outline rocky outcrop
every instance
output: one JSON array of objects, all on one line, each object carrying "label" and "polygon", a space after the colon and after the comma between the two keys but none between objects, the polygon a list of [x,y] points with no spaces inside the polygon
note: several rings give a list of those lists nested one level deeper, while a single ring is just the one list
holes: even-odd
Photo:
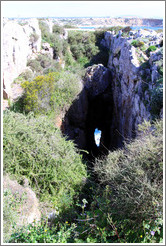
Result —
[{"label": "rocky outcrop", "polygon": [[[110,150],[123,146],[123,142],[130,140],[138,134],[138,125],[142,123],[145,120],[151,120],[151,91],[159,77],[158,61],[163,58],[160,50],[156,50],[155,52],[150,52],[150,58],[140,49],[138,49],[131,45],[132,39],[128,38],[123,38],[120,33],[115,36],[110,32],[106,32],[105,36],[105,40],[102,40],[102,44],[109,48],[109,54],[108,69],[101,64],[91,66],[87,68],[84,80],[84,87],[77,99],[71,106],[64,119],[63,125],[64,129],[64,133],[68,135],[70,139],[73,139],[79,148],[88,150],[90,154],[90,158],[106,153]],[[94,138],[94,132],[97,127],[101,132],[101,139],[99,148],[96,146]],[[139,33],[142,35],[148,35],[147,34]],[[156,40],[159,42],[160,38]]]},{"label": "rocky outcrop", "polygon": [[13,80],[19,76],[25,69],[27,64],[27,60],[32,54],[40,51],[41,43],[41,31],[40,31],[37,19],[30,19],[27,24],[23,25],[20,25],[14,21],[5,21],[3,28],[3,74],[4,88],[5,92],[8,96],[12,98],[11,83],[12,85]]},{"label": "rocky outcrop", "polygon": [[26,225],[33,222],[35,220],[40,220],[41,216],[41,213],[39,209],[39,202],[35,194],[32,190],[28,185],[28,181],[29,180],[25,179],[24,184],[24,186],[20,185],[16,180],[12,180],[8,177],[10,176],[4,176],[3,179],[3,187],[4,193],[7,189],[7,191],[11,192],[12,195],[16,197],[15,203],[16,201],[17,205],[17,213],[18,211],[17,225],[21,226]]},{"label": "rocky outcrop", "polygon": [[[109,70],[101,64],[97,64],[87,68],[83,83],[84,86],[83,89],[71,106],[64,118],[63,123],[63,133],[68,136],[69,139],[73,139],[76,144],[77,144],[78,148],[86,150],[93,156],[97,156],[100,151],[105,151],[105,147],[109,145],[109,141],[107,132],[109,128],[111,123],[112,113],[113,103],[112,105],[111,82],[111,74]],[[102,141],[105,145],[104,150],[102,145],[99,151],[96,145],[94,137],[94,132],[96,128],[102,130]]]},{"label": "rocky outcrop", "polygon": [[101,93],[103,93],[108,86],[109,84],[109,79],[108,81],[109,75],[109,70],[101,64],[97,64],[99,65],[94,65],[90,67],[87,68],[86,73],[84,80],[84,84],[85,88],[88,92],[89,95],[91,95],[91,97],[94,97],[100,94]]},{"label": "rocky outcrop", "polygon": [[121,37],[120,35],[115,36],[111,34],[106,34],[106,43],[110,43],[109,49],[110,57],[109,55],[108,68],[110,69],[112,76],[112,81],[111,81],[113,96],[114,111],[112,121],[112,126],[110,129],[110,135],[112,138],[111,145],[115,147],[116,146],[120,146],[123,140],[130,139],[136,135],[137,135],[138,125],[144,121],[142,120],[151,120],[150,105],[150,90],[152,89],[153,85],[159,77],[159,74],[155,66],[152,61],[155,60],[161,59],[160,53],[151,53],[150,60],[145,54],[143,58],[147,68],[143,68],[142,62],[140,62],[140,58],[143,52],[140,50],[138,55],[138,49],[131,45],[130,39]]}]

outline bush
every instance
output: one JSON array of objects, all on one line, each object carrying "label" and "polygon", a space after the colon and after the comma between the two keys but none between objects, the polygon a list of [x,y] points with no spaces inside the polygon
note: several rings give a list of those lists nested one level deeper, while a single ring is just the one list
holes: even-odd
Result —
[{"label": "bush", "polygon": [[62,34],[63,36],[64,32],[64,28],[62,26],[55,24],[54,23],[53,27],[52,31],[53,29],[53,33]]},{"label": "bush", "polygon": [[132,46],[137,47],[143,47],[144,46],[144,42],[139,40],[133,40],[131,43]]},{"label": "bush", "polygon": [[81,189],[83,177],[86,177],[86,169],[82,161],[82,157],[78,153],[73,143],[62,138],[60,131],[55,128],[54,124],[45,117],[34,118],[32,113],[26,116],[25,115],[8,111],[4,111],[3,144],[4,148],[3,150],[4,164],[3,162],[4,174],[8,173],[15,176],[18,181],[23,179],[25,176],[29,181],[31,186],[36,192],[40,200],[47,200],[53,208],[58,206],[59,210],[69,208],[73,201],[73,198],[77,196],[77,192]]},{"label": "bush", "polygon": [[10,189],[5,189],[3,192],[3,236],[5,240],[3,241],[7,242],[9,240],[11,233],[13,233],[15,231],[13,227],[12,226],[18,222],[18,218],[19,214],[17,211],[17,210],[20,205],[20,200],[19,195],[15,194],[16,195],[13,195]]},{"label": "bush", "polygon": [[51,97],[55,87],[55,83],[58,79],[59,77],[59,73],[50,73],[50,74],[43,76],[37,76],[32,82],[26,81],[21,84],[22,88],[24,88],[23,102],[25,112],[33,111],[36,113],[40,113],[47,112],[52,109],[50,105]]},{"label": "bush", "polygon": [[21,73],[20,76],[25,80],[31,81],[33,79],[34,75],[32,71],[28,69],[27,70]]},{"label": "bush", "polygon": [[148,56],[150,56],[150,52],[153,52],[157,50],[157,47],[152,45],[151,47],[150,45],[146,52]]},{"label": "bush", "polygon": [[159,79],[156,83],[155,87],[151,90],[151,104],[150,102],[151,110],[151,114],[152,112],[153,117],[159,117],[160,115],[161,110],[163,107],[163,78]]},{"label": "bush", "polygon": [[21,228],[17,233],[13,233],[13,234],[8,242],[11,243],[58,243],[66,243],[70,242],[73,235],[73,232],[75,228],[75,224],[73,223],[70,227],[68,223],[64,224],[64,225],[59,223],[56,227],[52,228],[50,228],[42,221],[41,223],[37,222],[39,223],[30,224],[26,227]]},{"label": "bush", "polygon": [[34,60],[28,60],[27,62],[27,66],[29,66],[32,70],[34,72],[42,73],[43,68],[42,67],[40,63],[41,62],[36,59],[32,59]]},{"label": "bush", "polygon": [[[24,88],[24,92],[23,96],[20,100],[22,110],[27,113],[32,111],[36,114],[50,114],[52,111],[56,115],[62,111],[66,111],[80,91],[81,91],[82,87],[80,79],[78,75],[73,74],[69,72],[54,72],[45,75],[41,75],[36,77],[33,81],[29,82],[30,81],[25,81],[21,83],[22,88]],[[13,108],[19,108],[19,105],[13,105]],[[14,104],[18,104],[17,102]]]},{"label": "bush", "polygon": [[[149,226],[148,228],[155,226],[154,220],[162,220],[163,184],[163,143],[162,139],[163,135],[162,128],[162,121],[157,121],[152,127],[149,123],[145,123],[140,129],[142,132],[141,137],[137,139],[130,144],[125,144],[125,149],[114,151],[109,153],[108,157],[103,160],[97,160],[94,168],[95,172],[98,176],[100,183],[105,186],[106,192],[105,198],[107,202],[104,209],[103,205],[101,208],[111,214],[113,221],[117,221],[118,231],[120,232],[123,227],[122,237],[126,235],[128,242],[137,242],[141,241],[140,234],[146,237],[146,232],[143,232],[143,221],[146,221]],[[125,233],[125,227],[129,229],[130,227],[130,233],[129,231]],[[156,240],[160,240],[160,229],[159,233]],[[125,220],[127,224],[125,225]]]},{"label": "bush", "polygon": [[49,31],[49,27],[43,20],[39,19],[39,27],[41,31],[42,40],[43,42],[47,42],[50,43],[50,37],[51,35]]},{"label": "bush", "polygon": [[[79,32],[81,31],[75,32],[71,31],[70,33],[69,31],[68,41],[70,46],[70,50],[71,50],[73,56],[78,62],[81,61],[81,65],[85,65],[86,67],[87,59],[90,60],[99,52],[99,49],[96,44],[96,38],[94,33],[86,32]],[[83,64],[83,63],[83,58],[84,56],[85,64]]]},{"label": "bush", "polygon": [[51,73],[51,71],[55,71],[56,72],[61,70],[61,67],[59,63],[53,59],[52,59],[51,55],[43,54],[39,54],[41,55],[38,55],[36,59],[30,60],[28,60],[27,65],[35,72],[41,75],[44,74],[49,73],[49,68]]}]

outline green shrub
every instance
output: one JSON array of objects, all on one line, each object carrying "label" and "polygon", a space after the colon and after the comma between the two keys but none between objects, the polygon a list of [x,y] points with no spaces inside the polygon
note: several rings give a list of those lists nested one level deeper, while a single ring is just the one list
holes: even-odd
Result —
[{"label": "green shrub", "polygon": [[163,107],[163,78],[159,79],[156,83],[155,87],[151,90],[151,104],[150,102],[151,110],[151,114],[152,112],[153,117],[159,117],[160,115],[161,110]]},{"label": "green shrub", "polygon": [[25,80],[31,81],[33,79],[34,75],[32,71],[27,69],[27,70],[20,74],[21,77]]},{"label": "green shrub", "polygon": [[32,59],[34,60],[28,60],[27,62],[27,66],[29,66],[32,70],[34,72],[42,73],[43,68],[42,67],[40,63],[37,59]]},{"label": "green shrub", "polygon": [[19,195],[15,194],[16,195],[13,195],[10,189],[5,189],[3,192],[3,236],[5,243],[10,238],[11,232],[12,234],[15,230],[13,226],[15,224],[18,222],[19,213],[17,210],[20,205],[20,200]]},{"label": "green shrub", "polygon": [[49,27],[43,20],[39,19],[39,27],[41,31],[42,40],[43,42],[47,42],[50,43],[50,37],[51,35],[49,31]]},{"label": "green shrub", "polygon": [[[140,242],[146,235],[143,231],[143,221],[145,221],[149,224],[149,228],[155,226],[154,220],[162,220],[163,182],[163,143],[162,139],[163,135],[162,128],[162,121],[157,121],[152,127],[150,123],[145,123],[139,130],[143,132],[140,137],[129,144],[125,144],[124,149],[114,151],[109,153],[108,157],[103,160],[97,160],[94,167],[96,174],[97,174],[101,184],[106,186],[106,191],[105,198],[107,202],[102,208],[112,215],[113,221],[117,222],[117,228],[120,233],[122,229],[122,237],[126,237],[127,242]],[[161,239],[158,233],[157,241]],[[141,240],[140,234],[143,237]],[[126,226],[128,233],[125,229]],[[125,225],[125,220],[127,224]],[[129,232],[130,227],[130,234]]]},{"label": "green shrub", "polygon": [[56,116],[61,112],[65,112],[75,98],[80,92],[82,88],[80,78],[78,75],[68,72],[52,72],[54,73],[49,73],[45,75],[41,75],[34,78],[33,81],[24,81],[20,84],[24,90],[24,93],[21,99],[17,103],[16,101],[12,107],[16,112],[16,108],[17,109],[27,113],[32,111],[36,114],[49,114],[53,111]]},{"label": "green shrub", "polygon": [[35,72],[41,75],[44,74],[49,73],[49,68],[51,73],[51,70],[55,70],[53,71],[57,72],[61,70],[61,66],[60,66],[59,62],[55,61],[50,55],[44,54],[39,54],[36,58],[32,60],[28,60],[27,65]]},{"label": "green shrub", "polygon": [[70,24],[66,24],[62,27],[67,28],[68,28],[71,29],[69,28],[77,29],[78,27]]},{"label": "green shrub", "polygon": [[46,225],[44,221],[43,221],[39,223],[36,222],[32,224],[30,224],[26,227],[21,228],[17,233],[13,233],[10,238],[8,242],[11,243],[66,243],[71,242],[73,234],[74,228],[75,230],[75,226],[74,222],[70,227],[68,223],[64,224],[60,224],[60,222],[56,227],[50,228]]},{"label": "green shrub", "polygon": [[70,31],[69,34],[68,38],[68,42],[70,46],[70,50],[71,50],[73,56],[78,62],[81,61],[81,65],[83,65],[83,61],[82,57],[84,57],[85,62],[84,66],[85,65],[86,67],[87,59],[91,60],[99,51],[99,49],[97,45],[96,44],[96,37],[94,33],[88,32],[79,32],[81,31],[76,32],[74,31]]},{"label": "green shrub", "polygon": [[[116,36],[119,32],[119,31],[123,29],[123,27],[121,26],[115,26],[111,27],[103,27],[98,29],[103,31],[102,32],[110,31],[114,31]],[[97,29],[97,31],[98,31],[98,30]]]},{"label": "green shrub", "polygon": [[151,47],[150,45],[146,52],[148,56],[150,56],[150,52],[153,52],[157,50],[157,47],[152,45]]},{"label": "green shrub", "polygon": [[57,81],[59,77],[59,73],[50,73],[50,74],[43,76],[37,76],[32,82],[26,81],[21,84],[22,88],[24,88],[24,95],[23,97],[25,110],[26,112],[33,111],[37,113],[39,113],[46,112],[50,110],[50,106],[51,96],[54,90],[54,85],[56,81]]},{"label": "green shrub", "polygon": [[65,61],[65,65],[67,66],[71,66],[75,63],[75,59],[73,58],[72,53],[68,50],[65,55],[64,59]]},{"label": "green shrub", "polygon": [[139,40],[133,40],[131,43],[132,46],[137,47],[143,47],[144,46],[144,42]]},{"label": "green shrub", "polygon": [[62,138],[60,131],[55,128],[54,124],[45,117],[34,118],[33,114],[25,115],[8,111],[4,111],[3,142],[3,155],[4,159],[3,166],[5,175],[7,173],[15,176],[18,181],[25,176],[28,179],[31,187],[35,190],[38,196],[41,200],[47,200],[52,207],[58,207],[60,211],[69,207],[72,203],[75,196],[76,198],[77,192],[82,188],[82,181],[83,177],[86,177],[86,169],[82,161],[81,155],[79,155],[73,143]]},{"label": "green shrub", "polygon": [[64,34],[64,28],[62,26],[55,24],[54,23],[53,27],[52,31],[53,29],[53,33],[62,34]]}]

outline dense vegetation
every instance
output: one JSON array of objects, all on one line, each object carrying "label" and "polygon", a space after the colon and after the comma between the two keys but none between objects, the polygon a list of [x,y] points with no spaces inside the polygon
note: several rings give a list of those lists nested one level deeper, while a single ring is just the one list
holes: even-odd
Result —
[{"label": "dense vegetation", "polygon": [[[31,186],[35,188],[37,194],[40,194],[42,200],[50,200],[50,204],[54,207],[58,207],[60,213],[54,218],[52,227],[50,228],[45,217],[41,222],[36,222],[20,229],[10,237],[9,242],[22,243],[20,242],[37,243],[61,243],[73,243],[89,242],[98,243],[115,243],[136,242],[134,243],[162,242],[163,231],[162,220],[162,179],[162,121],[158,121],[151,127],[150,123],[146,123],[142,126],[140,138],[134,141],[130,144],[126,144],[124,149],[110,152],[107,158],[102,160],[96,160],[93,171],[98,175],[98,183],[90,176],[87,183],[83,188],[82,178],[86,176],[85,167],[81,160],[81,158],[73,149],[73,144],[61,138],[60,133],[53,125],[49,123],[47,117],[35,119],[31,113],[28,117],[17,113],[5,112],[5,125],[4,144],[5,148],[4,165],[4,171],[14,175],[19,180],[25,176],[30,180]],[[82,186],[82,192],[78,193]],[[81,198],[78,202],[78,194]]]},{"label": "dense vegetation", "polygon": [[[48,221],[48,214],[43,213],[41,221],[35,221],[27,226],[18,227],[16,217],[20,216],[17,210],[18,204],[22,201],[11,194],[10,190],[4,191],[4,214],[5,242],[12,243],[161,243],[163,236],[163,213],[162,209],[163,193],[163,145],[162,138],[163,134],[162,121],[158,119],[162,106],[162,95],[163,63],[162,59],[155,62],[160,74],[160,78],[151,92],[152,101],[151,106],[154,117],[154,122],[145,122],[140,127],[140,134],[138,138],[129,143],[124,143],[124,148],[109,152],[107,156],[100,159],[96,159],[90,171],[87,171],[86,162],[72,141],[67,141],[55,124],[55,118],[68,109],[81,90],[81,79],[86,66],[97,63],[107,64],[109,51],[100,44],[106,30],[101,30],[94,32],[70,32],[67,40],[61,39],[60,35],[64,35],[64,28],[54,25],[52,34],[50,34],[46,22],[39,20],[43,42],[48,42],[54,50],[55,58],[51,60],[49,56],[39,55],[36,59],[27,61],[32,71],[21,74],[15,82],[20,84],[24,89],[24,95],[11,105],[10,110],[4,111],[3,144],[4,148],[3,161],[4,172],[21,184],[25,178],[29,179],[29,184],[35,192],[41,204],[45,206],[49,211],[57,211]],[[142,52],[150,52],[142,40],[134,40],[132,44]],[[66,62],[64,70],[59,66],[56,60],[58,56]],[[123,33],[128,33],[131,28],[126,28]],[[15,225],[8,231],[8,224]],[[121,27],[113,29],[117,34]],[[145,69],[148,63],[142,63]]]}]

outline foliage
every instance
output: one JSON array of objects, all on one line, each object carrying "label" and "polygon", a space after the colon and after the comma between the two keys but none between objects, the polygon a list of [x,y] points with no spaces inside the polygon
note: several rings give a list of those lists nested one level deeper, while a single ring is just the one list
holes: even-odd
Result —
[{"label": "foliage", "polygon": [[81,157],[77,152],[73,143],[62,138],[60,131],[56,129],[53,123],[43,116],[36,118],[35,119],[32,113],[25,116],[25,115],[8,111],[4,111],[4,126],[3,128],[4,132],[3,136],[4,154],[3,153],[4,161],[3,165],[4,173],[8,173],[15,176],[18,181],[24,177],[28,179],[31,187],[35,189],[38,196],[42,200],[47,199],[53,207],[58,206],[59,210],[68,208],[72,203],[73,197],[76,196],[82,185],[82,178],[86,176],[86,170]]},{"label": "foliage", "polygon": [[31,81],[32,80],[34,76],[32,71],[27,69],[27,70],[21,73],[20,76],[21,77],[25,80]]},{"label": "foliage", "polygon": [[33,71],[39,74],[43,74],[44,72],[44,74],[49,72],[49,69],[54,69],[56,72],[61,70],[59,63],[52,59],[53,58],[49,55],[44,54],[40,54],[35,58],[37,59],[32,59],[28,60],[27,65],[28,66],[33,70],[31,71]]},{"label": "foliage", "polygon": [[[80,194],[82,198],[78,203],[77,200],[75,206],[65,211],[63,209],[50,226],[47,219],[38,223],[34,223],[25,227],[13,234],[8,242],[23,243],[54,243],[155,243],[161,243],[163,235],[162,214],[162,121],[156,121],[152,126],[148,121],[139,127],[140,133],[140,137],[129,144],[125,144],[124,150],[117,150],[109,153],[108,157],[102,160],[97,160],[94,167],[94,170],[98,177],[98,183],[91,178],[85,185]],[[54,176],[53,180],[57,184],[46,194],[52,193],[50,197],[53,202],[56,206],[63,201],[63,208],[71,203],[65,198],[66,194],[63,192],[59,194],[56,203],[52,189],[58,185],[65,186],[65,189],[72,189],[74,181],[67,177],[70,173],[70,165],[63,165],[71,161],[74,162],[75,158],[71,157],[72,151],[66,148],[65,153],[62,151],[63,147],[69,144],[68,142],[61,142],[57,136],[50,139],[57,130],[51,129],[52,125],[48,124],[48,120],[34,119],[31,114],[27,117],[15,113],[15,126],[6,112],[5,127],[8,126],[8,131],[11,131],[11,126],[16,129],[12,135],[9,133],[11,139],[10,144],[15,154],[11,153],[13,159],[7,166],[11,166],[12,161],[16,163],[18,148],[16,153],[15,141],[12,136],[21,137],[21,141],[23,142],[24,150],[19,145],[21,155],[27,154],[25,164],[32,162],[34,167],[36,162],[41,156],[40,165],[37,169],[37,174],[34,176],[37,180],[38,186],[43,188],[48,186],[47,180],[50,176]],[[45,149],[48,144],[52,147],[52,139],[56,146],[57,150],[51,148],[51,153],[58,161],[59,155],[64,159],[62,165],[56,165],[56,170],[58,169],[61,174],[60,179],[65,176],[65,182],[58,182],[59,179],[55,181],[55,173],[51,167],[51,173],[46,170],[52,166],[44,164],[52,161],[44,156],[41,157],[42,152],[46,153],[50,156],[50,151]],[[28,131],[25,127],[22,118],[27,119]],[[21,158],[19,162],[20,168],[16,170],[23,170]],[[70,176],[75,180],[80,171],[78,169],[78,174]],[[33,141],[29,142],[29,136],[34,137]],[[24,172],[29,173],[24,164]],[[52,178],[49,182],[49,190],[52,183]],[[36,157],[33,163],[32,154]],[[47,144],[42,140],[47,138]],[[32,185],[37,183],[32,179]],[[37,142],[37,149],[33,143]],[[20,129],[22,134],[17,135]],[[42,151],[39,156],[39,153],[42,145]],[[46,175],[42,178],[43,171]],[[6,119],[12,123],[9,125]],[[76,182],[80,182],[80,176]],[[5,133],[5,144],[7,138]],[[29,176],[33,174],[34,168]],[[41,127],[44,129],[41,133]],[[27,138],[27,144],[24,143]],[[77,160],[77,168],[79,163]],[[19,122],[16,118],[19,117]],[[26,132],[26,137],[23,136]],[[74,193],[76,192],[74,187]]]},{"label": "foliage", "polygon": [[55,24],[54,24],[52,29],[53,31],[53,33],[64,34],[64,28],[62,26]]},{"label": "foliage", "polygon": [[[107,191],[105,197],[107,204],[105,209],[111,214],[114,221],[118,221],[118,226],[120,231],[123,230],[122,237],[124,236],[131,242],[143,241],[138,237],[139,233],[145,237],[142,233],[142,225],[144,220],[150,225],[154,226],[154,220],[161,219],[162,221],[162,194],[163,190],[162,183],[163,179],[162,175],[163,169],[163,163],[162,129],[162,121],[154,123],[152,130],[150,124],[141,126],[144,128],[144,133],[142,133],[140,138],[136,139],[132,144],[125,144],[125,149],[111,152],[105,160],[97,160],[94,168],[96,173],[97,174],[101,184],[105,185]],[[132,234],[126,234],[124,228],[126,227],[127,231],[130,228]],[[126,220],[128,225],[124,226]]]},{"label": "foliage", "polygon": [[157,80],[155,87],[151,90],[151,105],[150,103],[151,109],[151,114],[152,112],[153,117],[159,117],[160,115],[161,110],[163,107],[163,78],[160,78],[162,79]]},{"label": "foliage", "polygon": [[131,43],[132,46],[137,47],[143,47],[144,46],[144,42],[139,40],[133,40]]},{"label": "foliage", "polygon": [[41,31],[42,41],[45,42],[51,43],[50,42],[50,37],[51,35],[49,31],[49,27],[46,23],[46,22],[40,19],[39,20],[39,27]]},{"label": "foliage", "polygon": [[43,68],[42,67],[40,63],[37,59],[32,59],[34,60],[28,60],[27,62],[27,66],[28,66],[33,70],[31,71],[36,72],[41,73]]},{"label": "foliage", "polygon": [[18,193],[12,194],[12,193],[10,189],[5,189],[3,192],[3,233],[5,234],[3,234],[5,241],[9,241],[8,240],[10,237],[11,233],[12,233],[15,231],[13,227],[13,225],[17,223],[19,217],[19,213],[18,208],[19,208],[21,203],[22,203],[22,199],[20,199],[20,197]]},{"label": "foliage", "polygon": [[69,107],[72,102],[80,91],[81,89],[81,85],[80,78],[76,75],[69,72],[53,72],[55,73],[50,73],[46,75],[38,76],[31,82],[27,81],[24,82],[20,85],[24,88],[23,103],[24,111],[26,112],[33,111],[37,114],[48,113],[53,111],[57,114]]},{"label": "foliage", "polygon": [[153,45],[151,47],[150,45],[146,52],[148,56],[150,56],[150,52],[153,52],[157,50],[157,47]]},{"label": "foliage", "polygon": [[43,221],[41,222],[35,222],[32,224],[30,224],[26,227],[21,228],[18,232],[13,233],[9,241],[9,243],[67,243],[71,240],[73,231],[75,227],[75,226],[74,222],[70,227],[67,222],[65,225],[59,223],[56,227],[52,228],[49,228]]},{"label": "foliage", "polygon": [[103,31],[102,32],[110,31],[115,33],[116,36],[119,32],[119,31],[123,29],[123,27],[121,26],[113,26],[111,27],[103,27],[98,29]]},{"label": "foliage", "polygon": [[75,59],[79,62],[81,58],[81,64],[83,64],[83,59],[85,62],[85,66],[87,62],[88,64],[90,60],[97,54],[99,50],[95,43],[95,34],[91,32],[86,32],[74,31],[70,31],[68,37],[68,42],[70,46],[70,49],[74,58]]},{"label": "foliage", "polygon": [[68,29],[72,28],[75,29],[79,27],[69,24],[66,24],[62,27],[66,28],[70,28]]}]

